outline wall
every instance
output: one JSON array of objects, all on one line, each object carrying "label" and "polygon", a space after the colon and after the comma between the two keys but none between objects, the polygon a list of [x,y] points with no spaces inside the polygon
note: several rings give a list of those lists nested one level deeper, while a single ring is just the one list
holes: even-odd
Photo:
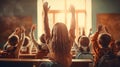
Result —
[{"label": "wall", "polygon": [[[0,3],[0,17],[6,17],[10,16],[8,17],[13,16],[31,16],[32,18],[32,22],[35,23],[37,22],[37,0],[1,0]],[[2,47],[5,42],[5,39],[4,42],[0,42],[0,48],[2,48]],[[3,23],[1,22],[0,22],[1,25]],[[1,38],[1,33],[0,35]],[[1,29],[0,31],[1,32]]]},{"label": "wall", "polygon": [[22,16],[32,16],[33,18],[33,22],[36,22],[37,12],[37,0],[2,0],[0,3],[0,16],[14,16],[12,15],[17,16],[15,15]]},{"label": "wall", "polygon": [[97,19],[96,15],[100,13],[120,13],[120,6],[119,8],[120,4],[120,0],[92,0],[92,25],[93,31],[94,33],[96,29],[96,25]]}]

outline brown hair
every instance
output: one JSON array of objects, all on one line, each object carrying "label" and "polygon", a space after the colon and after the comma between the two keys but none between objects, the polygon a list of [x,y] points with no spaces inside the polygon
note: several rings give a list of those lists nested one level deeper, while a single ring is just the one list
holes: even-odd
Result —
[{"label": "brown hair", "polygon": [[40,36],[40,40],[42,43],[46,43],[45,36],[45,34],[43,34]]},{"label": "brown hair", "polygon": [[103,33],[104,34],[100,34],[99,38],[99,42],[100,44],[103,48],[107,48],[111,41],[111,36],[109,34]]},{"label": "brown hair", "polygon": [[[71,47],[70,40],[68,35],[68,31],[66,25],[63,23],[56,23],[53,28],[52,30],[51,43],[50,44],[52,49],[51,49],[53,53],[55,59],[57,59],[59,63],[63,64],[64,66],[68,64],[69,66],[69,61],[67,60],[67,56],[69,59],[70,55]],[[64,62],[63,60],[64,58]],[[66,67],[68,67],[67,65]]]},{"label": "brown hair", "polygon": [[25,40],[24,41],[23,46],[27,46],[29,44],[30,40],[31,39],[27,36],[25,36]]},{"label": "brown hair", "polygon": [[81,36],[81,39],[80,37],[78,44],[79,42],[81,46],[85,46],[85,47],[89,46],[89,42],[90,42],[89,38],[86,36]]},{"label": "brown hair", "polygon": [[9,44],[12,46],[16,46],[19,41],[19,37],[16,35],[11,36],[8,40]]}]

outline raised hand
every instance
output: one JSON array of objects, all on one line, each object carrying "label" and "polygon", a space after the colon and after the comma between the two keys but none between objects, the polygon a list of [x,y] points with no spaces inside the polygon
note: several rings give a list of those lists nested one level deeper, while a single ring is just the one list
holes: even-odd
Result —
[{"label": "raised hand", "polygon": [[85,28],[83,26],[82,35],[85,35]]},{"label": "raised hand", "polygon": [[75,9],[73,5],[71,5],[69,9],[71,13],[75,13]]},{"label": "raised hand", "polygon": [[102,29],[102,25],[99,25],[98,27],[98,31],[99,33]]},{"label": "raised hand", "polygon": [[76,26],[75,15],[75,9],[73,5],[71,5],[69,11],[70,9],[71,15],[71,21],[69,33],[71,38],[72,38],[71,41],[74,42],[75,38],[75,30]]},{"label": "raised hand", "polygon": [[92,32],[92,28],[91,27],[89,31]]},{"label": "raised hand", "polygon": [[25,30],[24,26],[21,26],[20,30],[21,28],[21,33],[24,33],[25,31]]},{"label": "raised hand", "polygon": [[20,28],[18,26],[15,30],[15,33],[18,34],[20,33]]},{"label": "raised hand", "polygon": [[105,31],[108,33],[110,33],[107,28],[108,27],[104,26]]},{"label": "raised hand", "polygon": [[31,31],[34,31],[36,29],[36,25],[34,23],[31,27]]},{"label": "raised hand", "polygon": [[43,5],[43,9],[46,14],[49,10],[51,8],[49,7],[48,6],[48,2],[45,2]]}]

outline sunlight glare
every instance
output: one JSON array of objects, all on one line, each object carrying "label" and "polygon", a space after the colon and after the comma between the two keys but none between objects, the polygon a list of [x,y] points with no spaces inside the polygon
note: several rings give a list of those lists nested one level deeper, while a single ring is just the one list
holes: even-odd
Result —
[{"label": "sunlight glare", "polygon": [[[84,12],[75,13],[78,14],[78,19],[77,17],[78,21],[77,19],[76,21],[78,25],[78,28],[76,28],[77,34],[78,37],[78,33],[80,30],[78,29],[85,27],[86,34],[90,33],[89,32],[89,30],[92,26],[91,13],[91,0],[43,0],[43,2],[47,2],[46,1],[49,3],[50,9],[51,10],[55,11],[54,10],[60,11],[58,10],[62,11],[60,10],[64,11],[60,13],[54,13],[54,16],[53,13],[49,13],[48,15],[49,21],[49,26],[51,30],[53,26],[56,22],[61,22],[66,24],[69,31],[71,20],[71,15],[69,11],[68,13],[68,10],[71,4],[74,5],[75,9],[78,10],[85,10],[85,14]],[[43,23],[42,12],[42,0],[37,0],[37,25],[38,31],[37,35],[38,33],[38,39],[39,37],[42,33],[44,33]],[[65,10],[66,12],[66,13],[64,12]],[[66,5],[65,4],[66,1]],[[66,6],[66,10],[65,9]]]},{"label": "sunlight glare", "polygon": [[79,13],[78,16],[78,24],[79,28],[81,28],[85,27],[85,14],[83,13]]},{"label": "sunlight glare", "polygon": [[63,13],[59,13],[55,15],[55,23],[58,22],[66,23],[65,22],[65,14]]},{"label": "sunlight glare", "polygon": [[[80,10],[81,9],[85,9],[85,0],[67,0],[67,8],[71,7],[70,6],[70,5],[74,5],[75,9],[79,10],[78,9]],[[79,6],[78,7],[78,5],[79,5]]]},{"label": "sunlight glare", "polygon": [[37,34],[38,34],[37,38],[39,42],[39,38],[40,36],[43,32],[43,24],[42,11],[42,0],[37,0]]},{"label": "sunlight glare", "polygon": [[65,7],[64,2],[65,4],[64,0],[44,0],[44,2],[48,2],[50,7],[50,10],[64,10],[64,5]]}]

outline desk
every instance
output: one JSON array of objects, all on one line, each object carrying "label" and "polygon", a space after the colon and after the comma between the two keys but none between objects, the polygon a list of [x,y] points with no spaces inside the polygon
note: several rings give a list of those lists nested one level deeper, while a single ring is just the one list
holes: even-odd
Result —
[{"label": "desk", "polygon": [[[36,58],[36,54],[20,54],[19,57],[21,59],[35,59]],[[42,57],[45,58],[49,58],[46,56]],[[37,57],[37,59],[38,59],[38,58]]]},{"label": "desk", "polygon": [[72,63],[71,67],[93,67],[92,63],[93,64],[92,62],[94,62],[90,59],[72,59]]},{"label": "desk", "polygon": [[[0,58],[0,67],[3,67],[1,66],[6,67],[33,67],[35,64],[40,63],[44,61],[51,61],[48,59],[14,59],[8,58],[10,59],[6,58]],[[92,63],[92,60],[88,59],[72,59],[72,63],[71,67],[89,67],[89,63]]]},{"label": "desk", "polygon": [[21,54],[18,56],[22,59],[23,58],[28,58],[26,59],[30,58],[28,59],[34,59],[36,55],[37,54]]}]

